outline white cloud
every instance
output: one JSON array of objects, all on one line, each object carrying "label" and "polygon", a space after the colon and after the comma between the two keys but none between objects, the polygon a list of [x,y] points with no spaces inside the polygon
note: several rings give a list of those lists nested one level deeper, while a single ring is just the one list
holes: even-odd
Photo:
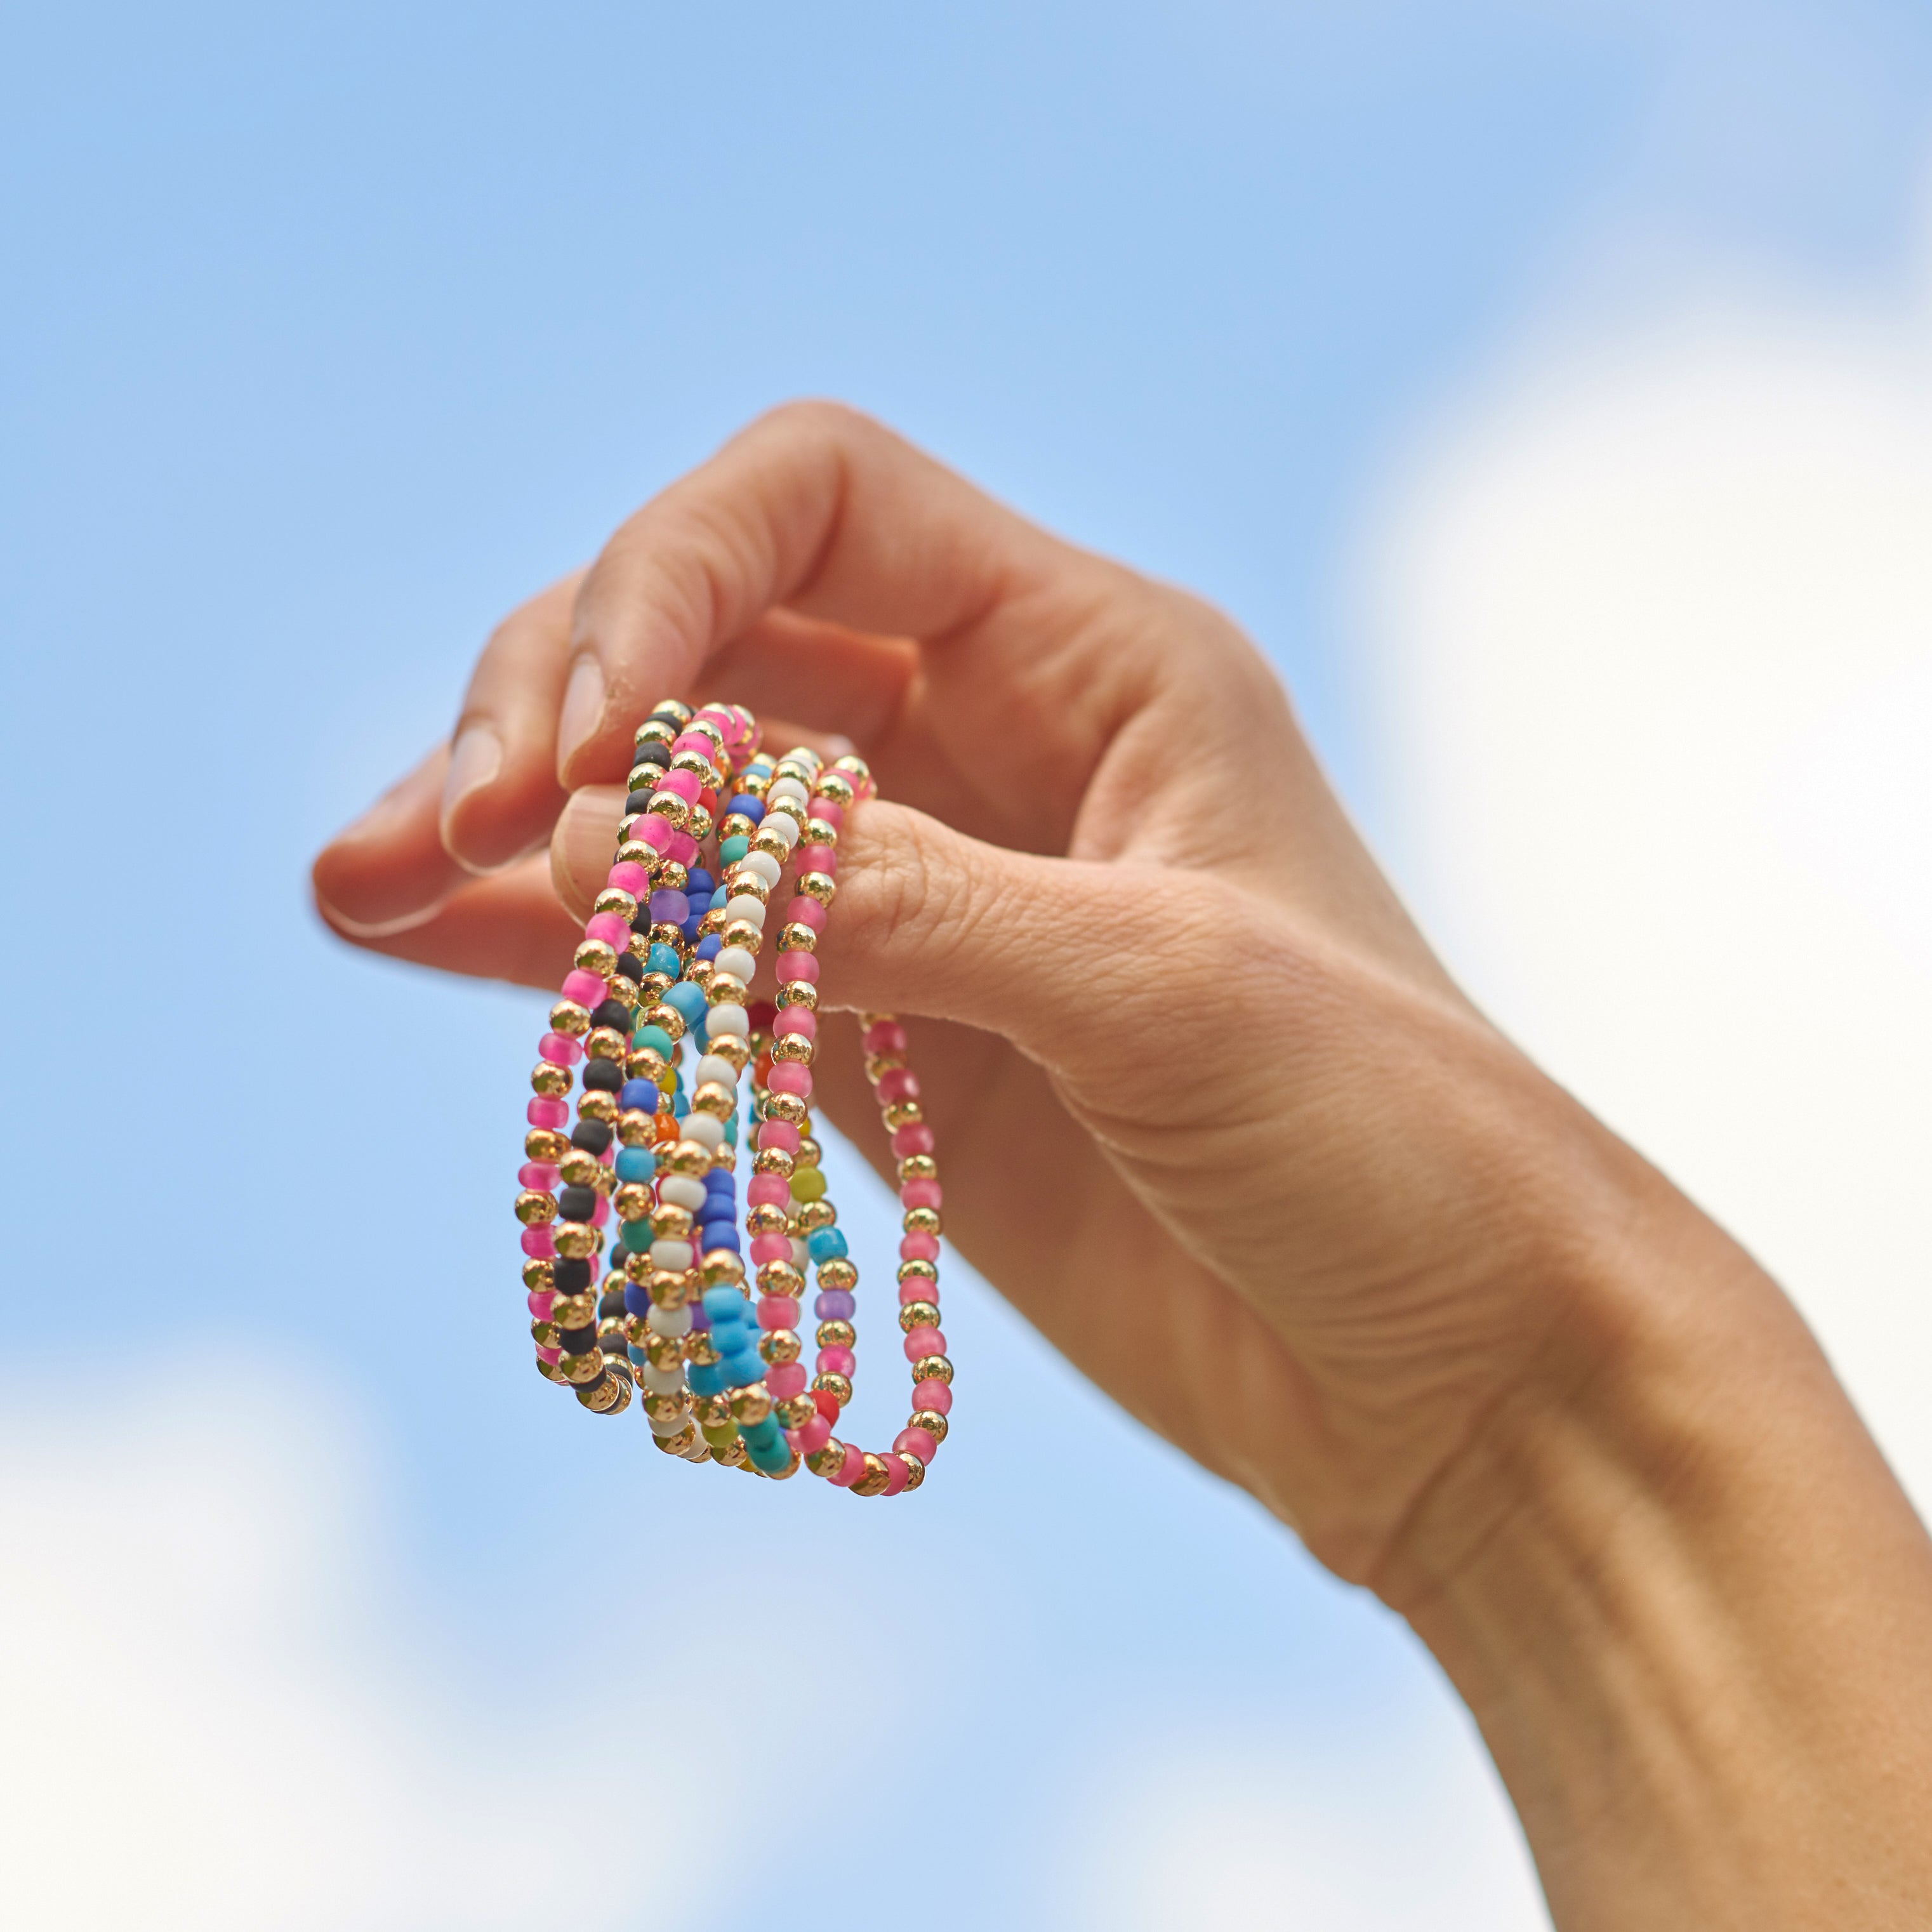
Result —
[{"label": "white cloud", "polygon": [[1573,344],[1515,376],[1432,450],[1370,553],[1381,700],[1399,814],[1399,867],[1455,967],[1529,1049],[1754,1247],[1796,1296],[1922,1506],[1932,1501],[1932,1219],[1925,1210],[1932,1097],[1932,330],[1923,314],[1840,310],[1762,296],[1713,304],[1611,342]]}]

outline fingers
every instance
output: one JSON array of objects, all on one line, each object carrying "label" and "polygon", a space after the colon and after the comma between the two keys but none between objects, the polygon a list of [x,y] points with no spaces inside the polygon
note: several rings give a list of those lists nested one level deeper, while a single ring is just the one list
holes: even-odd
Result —
[{"label": "fingers", "polygon": [[369,943],[423,924],[468,876],[445,850],[436,826],[448,765],[448,748],[440,746],[360,819],[338,834],[315,861],[311,878],[318,907],[332,927],[346,938]]},{"label": "fingers", "polygon": [[317,908],[327,924],[350,941],[383,955],[476,976],[505,980],[554,992],[569,970],[574,948],[582,938],[580,925],[563,910],[552,886],[547,860],[538,854],[487,880],[463,879],[434,908],[394,930],[373,932],[347,925],[317,891]]},{"label": "fingers", "polygon": [[664,694],[696,690],[710,655],[778,605],[883,637],[968,643],[1014,604],[1067,596],[1084,582],[1090,599],[1106,567],[1046,536],[868,419],[828,404],[797,405],[767,417],[640,512],[615,535],[578,595],[569,674],[556,730],[558,772],[567,786],[615,779],[626,770],[634,725]]}]

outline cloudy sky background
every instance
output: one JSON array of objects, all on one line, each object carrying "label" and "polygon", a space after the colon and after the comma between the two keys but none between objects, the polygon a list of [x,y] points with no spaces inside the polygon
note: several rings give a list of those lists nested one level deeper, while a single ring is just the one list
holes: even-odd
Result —
[{"label": "cloudy sky background", "polygon": [[634,1431],[561,1411],[529,1372],[504,1202],[536,1001],[350,958],[316,933],[302,896],[305,854],[442,730],[488,623],[757,409],[808,392],[870,406],[1046,520],[1221,599],[1280,664],[1340,783],[1454,966],[1524,1042],[1755,1246],[1798,1294],[1922,1503],[1932,1499],[1932,1233],[1923,1206],[1932,1022],[1932,21],[1902,4],[1223,4],[736,10],[714,24],[670,9],[20,9],[0,19],[0,232],[13,298],[0,308],[0,742],[11,1171],[33,1186],[0,1287],[0,1883],[35,1928],[652,1928],[968,1926],[1531,1928],[1544,1922],[1526,1858],[1467,1722],[1398,1626],[1318,1573],[1273,1526],[1108,1412],[976,1283],[956,1295],[962,1426],[938,1482],[902,1509],[668,1472]]}]

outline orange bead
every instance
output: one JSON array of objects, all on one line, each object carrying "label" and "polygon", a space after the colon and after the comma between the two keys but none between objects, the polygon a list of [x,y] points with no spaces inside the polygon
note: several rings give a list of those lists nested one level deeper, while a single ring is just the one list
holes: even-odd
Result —
[{"label": "orange bead", "polygon": [[680,1131],[677,1121],[673,1114],[668,1112],[656,1113],[652,1118],[652,1138],[654,1144],[662,1145],[676,1142],[680,1138]]}]

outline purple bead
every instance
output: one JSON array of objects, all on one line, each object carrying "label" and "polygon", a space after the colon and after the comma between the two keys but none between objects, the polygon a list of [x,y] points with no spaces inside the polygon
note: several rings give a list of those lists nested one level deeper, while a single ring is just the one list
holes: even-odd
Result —
[{"label": "purple bead", "polygon": [[818,1293],[814,1304],[816,1316],[820,1321],[849,1320],[854,1316],[856,1307],[855,1298],[850,1292],[840,1290],[826,1290]]},{"label": "purple bead", "polygon": [[652,893],[648,905],[652,922],[681,925],[689,916],[689,902],[686,892],[674,890],[664,888]]}]

